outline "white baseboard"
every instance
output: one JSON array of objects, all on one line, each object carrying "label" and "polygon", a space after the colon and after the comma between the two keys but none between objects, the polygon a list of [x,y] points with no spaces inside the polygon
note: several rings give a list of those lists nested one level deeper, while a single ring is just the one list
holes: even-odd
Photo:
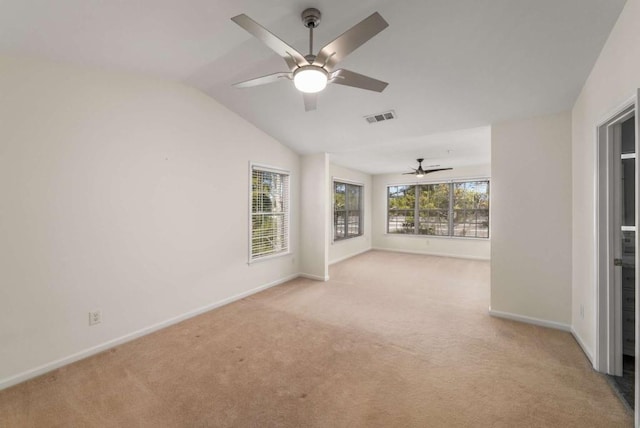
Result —
[{"label": "white baseboard", "polygon": [[490,258],[486,257],[472,256],[456,254],[452,254],[432,252],[420,251],[399,249],[378,247],[373,247],[372,250],[384,251],[402,253],[424,255],[454,258],[485,261],[490,261]]},{"label": "white baseboard", "polygon": [[329,276],[328,275],[323,277],[321,276],[311,274],[301,273],[297,276],[301,277],[318,281],[322,281],[325,282],[329,280]]},{"label": "white baseboard", "polygon": [[489,308],[489,315],[496,317],[525,323],[569,332],[572,330],[570,325],[553,321],[535,318],[517,314],[493,310],[494,309]]},{"label": "white baseboard", "polygon": [[365,253],[371,251],[372,248],[368,248],[357,252],[340,258],[329,262],[329,265],[333,265],[351,258]]},{"label": "white baseboard", "polygon": [[210,304],[158,323],[81,351],[68,356],[45,364],[4,379],[0,379],[0,390],[4,389],[77,361],[138,338],[193,317],[236,301],[296,278],[301,275],[297,274],[293,274],[288,276]]},{"label": "white baseboard", "polygon": [[586,345],[579,334],[577,333],[573,327],[571,327],[571,333],[578,344],[581,348],[584,353],[591,363],[594,368],[595,369],[596,369],[595,364],[595,360],[593,354],[589,348]]}]

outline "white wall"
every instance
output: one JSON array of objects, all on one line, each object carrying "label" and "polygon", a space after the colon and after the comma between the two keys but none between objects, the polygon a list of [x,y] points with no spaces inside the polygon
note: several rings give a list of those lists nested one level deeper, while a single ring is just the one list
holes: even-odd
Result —
[{"label": "white wall", "polygon": [[333,214],[331,213],[329,217],[329,263],[335,263],[371,249],[372,243],[371,237],[372,225],[372,179],[371,175],[339,166],[334,164],[330,164],[330,179],[331,205],[333,200],[333,180],[344,180],[363,185],[363,191],[364,195],[363,202],[363,235],[358,237],[333,242]]},{"label": "white wall", "polygon": [[[43,62],[0,57],[0,330],[0,388],[51,367],[46,364],[68,362],[87,351],[144,329],[296,274],[299,270],[294,260],[298,248],[299,156],[200,92],[176,83]],[[292,255],[248,265],[248,166],[250,161],[281,167],[292,171]],[[102,309],[103,323],[88,327],[88,311]]]},{"label": "white wall", "polygon": [[394,251],[402,251],[425,254],[489,260],[491,250],[491,240],[485,239],[431,237],[399,235],[386,233],[387,186],[395,184],[409,184],[435,182],[442,182],[453,179],[491,178],[492,168],[488,165],[456,168],[450,171],[444,171],[420,179],[399,174],[373,175],[373,248]]},{"label": "white wall", "polygon": [[492,202],[491,297],[491,311],[496,314],[513,314],[557,324],[566,329],[571,321],[571,118],[569,112],[502,123],[492,125]]},{"label": "white wall", "polygon": [[329,180],[329,155],[325,153],[321,153],[301,157],[301,206],[305,208],[301,213],[300,231],[301,253],[301,271],[303,275],[313,279],[325,281],[329,279],[328,272],[329,256],[328,249],[329,229],[328,216],[330,215],[331,203]]},{"label": "white wall", "polygon": [[[595,352],[596,330],[596,297],[595,190],[595,167],[596,127],[627,100],[636,95],[636,91],[640,86],[640,4],[640,0],[628,0],[575,104],[572,112],[573,164],[573,269],[572,273],[573,295],[572,318],[573,328],[591,355]],[[580,305],[584,305],[584,317],[580,316]]]}]

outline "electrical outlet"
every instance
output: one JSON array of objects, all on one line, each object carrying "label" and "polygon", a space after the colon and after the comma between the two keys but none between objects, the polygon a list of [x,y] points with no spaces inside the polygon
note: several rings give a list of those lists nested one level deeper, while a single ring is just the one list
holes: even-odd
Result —
[{"label": "electrical outlet", "polygon": [[582,303],[580,306],[580,315],[581,319],[584,319],[584,306]]},{"label": "electrical outlet", "polygon": [[89,324],[90,326],[95,325],[101,323],[101,312],[100,310],[97,310],[89,312]]}]

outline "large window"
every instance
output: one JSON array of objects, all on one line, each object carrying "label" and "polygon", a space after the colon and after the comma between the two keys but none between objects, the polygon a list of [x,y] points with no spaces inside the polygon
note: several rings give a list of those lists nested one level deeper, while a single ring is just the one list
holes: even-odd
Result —
[{"label": "large window", "polygon": [[362,212],[362,207],[363,187],[360,185],[335,181],[334,184],[334,241],[350,238],[362,235],[363,231]]},{"label": "large window", "polygon": [[404,234],[485,238],[489,238],[489,181],[485,180],[463,182],[388,186],[388,205],[387,232],[391,234]]},{"label": "large window", "polygon": [[251,166],[251,226],[250,249],[250,261],[282,253],[287,253],[289,249],[289,174],[285,172],[256,166]]}]

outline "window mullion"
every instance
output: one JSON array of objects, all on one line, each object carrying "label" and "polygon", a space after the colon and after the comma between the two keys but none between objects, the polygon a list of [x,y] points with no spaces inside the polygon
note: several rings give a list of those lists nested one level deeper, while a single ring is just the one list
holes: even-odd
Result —
[{"label": "window mullion", "polygon": [[454,192],[453,183],[449,183],[449,217],[448,215],[449,225],[448,236],[453,236],[454,234]]},{"label": "window mullion", "polygon": [[348,203],[345,203],[345,232],[344,236],[345,238],[349,238],[350,237],[349,230],[349,215],[350,211],[348,208]]},{"label": "window mullion", "polygon": [[347,239],[349,238],[349,207],[350,209],[349,202],[350,198],[349,197],[351,189],[350,188],[350,184],[346,183],[345,184],[345,192],[344,213],[345,217],[344,218],[344,238]]},{"label": "window mullion", "polygon": [[416,185],[415,187],[415,191],[414,222],[414,234],[418,235],[419,233],[419,225],[420,221],[419,210],[420,185]]}]

